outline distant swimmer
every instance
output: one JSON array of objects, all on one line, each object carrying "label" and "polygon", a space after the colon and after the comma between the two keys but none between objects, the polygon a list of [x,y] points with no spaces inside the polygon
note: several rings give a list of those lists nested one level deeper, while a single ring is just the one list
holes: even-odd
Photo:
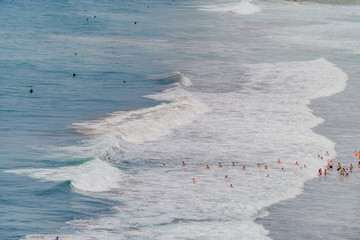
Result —
[{"label": "distant swimmer", "polygon": [[111,159],[110,157],[107,158],[109,162]]},{"label": "distant swimmer", "polygon": [[353,166],[351,163],[350,165],[349,169],[350,167],[350,172],[352,172]]},{"label": "distant swimmer", "polygon": [[[242,170],[246,170],[245,166],[243,166]],[[359,163],[359,169],[360,167],[360,161]]]},{"label": "distant swimmer", "polygon": [[327,165],[327,169],[330,169],[330,162],[328,162]]},{"label": "distant swimmer", "polygon": [[264,167],[265,170],[268,170],[268,168],[266,164]]},{"label": "distant swimmer", "polygon": [[320,159],[323,160],[323,159],[322,155]]},{"label": "distant swimmer", "polygon": [[164,162],[163,165],[164,168],[166,166]]},{"label": "distant swimmer", "polygon": [[207,164],[205,168],[207,169],[210,169],[210,166],[208,165]]},{"label": "distant swimmer", "polygon": [[285,169],[283,168],[282,167],[281,172],[285,172]]},{"label": "distant swimmer", "polygon": [[196,181],[193,177],[192,182],[194,184],[196,184]]},{"label": "distant swimmer", "polygon": [[182,162],[182,166],[186,166],[185,162],[183,160]]},{"label": "distant swimmer", "polygon": [[327,150],[326,152],[326,156],[329,156],[329,152]]},{"label": "distant swimmer", "polygon": [[94,20],[96,17],[97,16],[94,16]]},{"label": "distant swimmer", "polygon": [[232,162],[232,166],[235,166],[235,164],[236,163]]},{"label": "distant swimmer", "polygon": [[124,83],[126,83],[126,80],[121,81]]},{"label": "distant swimmer", "polygon": [[33,89],[29,89],[31,90],[28,92],[33,93]]},{"label": "distant swimmer", "polygon": [[279,165],[281,163],[280,159],[278,159],[277,162]]},{"label": "distant swimmer", "polygon": [[266,178],[269,178],[269,174],[267,174]]},{"label": "distant swimmer", "polygon": [[233,186],[234,185],[230,184],[230,188],[233,188]]},{"label": "distant swimmer", "polygon": [[134,21],[134,24],[137,24],[137,21]]},{"label": "distant swimmer", "polygon": [[306,165],[304,163],[304,168],[306,168]]},{"label": "distant swimmer", "polygon": [[354,152],[354,156],[357,157],[358,153],[356,149]]},{"label": "distant swimmer", "polygon": [[346,170],[346,176],[350,175],[349,174],[349,170],[347,168]]},{"label": "distant swimmer", "polygon": [[227,179],[228,177],[226,174],[224,178]]},{"label": "distant swimmer", "polygon": [[358,168],[360,168],[360,160],[358,163]]},{"label": "distant swimmer", "polygon": [[219,162],[218,167],[221,168],[222,166],[221,162]]},{"label": "distant swimmer", "polygon": [[74,54],[76,57],[78,55],[76,51]]},{"label": "distant swimmer", "polygon": [[334,162],[330,161],[330,169],[334,168],[333,167],[333,163]]},{"label": "distant swimmer", "polygon": [[326,176],[327,174],[327,170],[325,168],[324,171],[323,175]]},{"label": "distant swimmer", "polygon": [[261,167],[260,163],[258,163],[257,166],[259,169]]},{"label": "distant swimmer", "polygon": [[299,166],[299,163],[296,161],[295,165],[298,166]]},{"label": "distant swimmer", "polygon": [[73,73],[73,77],[77,76],[75,75],[77,74]]},{"label": "distant swimmer", "polygon": [[317,159],[320,159],[320,155],[316,156],[319,158]]},{"label": "distant swimmer", "polygon": [[59,239],[58,235],[55,240],[59,240]]},{"label": "distant swimmer", "polygon": [[321,167],[318,171],[318,176],[322,176],[322,170]]}]

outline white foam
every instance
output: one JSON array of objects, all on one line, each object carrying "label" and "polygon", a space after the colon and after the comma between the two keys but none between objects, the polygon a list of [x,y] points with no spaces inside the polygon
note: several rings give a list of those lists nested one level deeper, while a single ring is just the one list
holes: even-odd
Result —
[{"label": "white foam", "polygon": [[251,3],[251,1],[237,1],[239,2],[234,2],[225,4],[213,5],[203,6],[199,8],[199,10],[211,12],[226,12],[239,14],[244,15],[250,15],[261,11],[261,8]]},{"label": "white foam", "polygon": [[122,177],[123,175],[119,169],[115,167],[104,161],[98,159],[94,159],[96,160],[89,161],[83,164],[75,166],[70,166],[57,168],[27,169],[9,170],[6,172],[13,173],[27,176],[44,181],[49,181],[60,182],[71,181],[71,185],[75,188],[79,190],[90,192],[100,192],[109,191],[115,188],[118,189],[123,179]]},{"label": "white foam", "polygon": [[[177,128],[191,123],[200,115],[204,114],[209,110],[207,106],[195,98],[187,91],[178,86],[168,89],[160,94],[146,96],[160,101],[170,101],[170,102],[160,104],[154,107],[140,109],[126,112],[122,111],[113,113],[105,118],[96,120],[73,124],[78,132],[88,135],[100,135],[107,134],[127,142],[135,143],[139,143],[147,141],[153,141],[165,136],[169,135]],[[175,77],[185,85],[190,86],[192,82],[186,77],[179,73],[164,76],[168,79]]]}]

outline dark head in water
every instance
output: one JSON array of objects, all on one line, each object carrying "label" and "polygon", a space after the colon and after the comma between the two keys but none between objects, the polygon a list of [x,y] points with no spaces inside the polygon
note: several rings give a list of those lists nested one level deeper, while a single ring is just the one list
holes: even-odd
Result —
[{"label": "dark head in water", "polygon": [[33,93],[33,89],[30,89],[30,93]]}]

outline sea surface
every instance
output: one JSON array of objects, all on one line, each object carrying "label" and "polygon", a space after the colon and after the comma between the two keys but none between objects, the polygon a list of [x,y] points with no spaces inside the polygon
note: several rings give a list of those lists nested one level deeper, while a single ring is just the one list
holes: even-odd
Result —
[{"label": "sea surface", "polygon": [[[360,84],[360,5],[355,3],[330,3],[281,1],[177,0],[136,0],[112,1],[0,0],[0,239],[51,240],[58,236],[60,240],[180,239],[358,239],[360,232],[359,222],[360,172],[353,151],[359,150]],[[329,160],[348,168],[351,163],[355,167],[348,177],[341,177],[334,169],[325,177],[318,177],[318,168],[325,168]]]}]

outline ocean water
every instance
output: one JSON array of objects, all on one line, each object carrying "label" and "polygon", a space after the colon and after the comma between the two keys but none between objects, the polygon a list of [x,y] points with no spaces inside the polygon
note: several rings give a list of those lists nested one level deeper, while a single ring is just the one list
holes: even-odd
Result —
[{"label": "ocean water", "polygon": [[[358,94],[359,27],[360,7],[356,4],[324,4],[311,2],[261,1],[192,1],[159,0],[105,1],[24,1],[0,1],[1,20],[0,37],[0,80],[2,87],[0,94],[0,180],[0,239],[70,239],[74,240],[97,239],[331,239],[339,238],[356,239],[359,233],[357,208],[359,171],[356,167],[348,178],[340,178],[335,172],[324,178],[317,177],[317,170],[326,166],[328,159],[346,164],[356,163],[352,153],[358,146],[357,106]],[[317,159],[318,154],[324,156],[324,160]],[[346,230],[347,236],[338,235]]]}]

